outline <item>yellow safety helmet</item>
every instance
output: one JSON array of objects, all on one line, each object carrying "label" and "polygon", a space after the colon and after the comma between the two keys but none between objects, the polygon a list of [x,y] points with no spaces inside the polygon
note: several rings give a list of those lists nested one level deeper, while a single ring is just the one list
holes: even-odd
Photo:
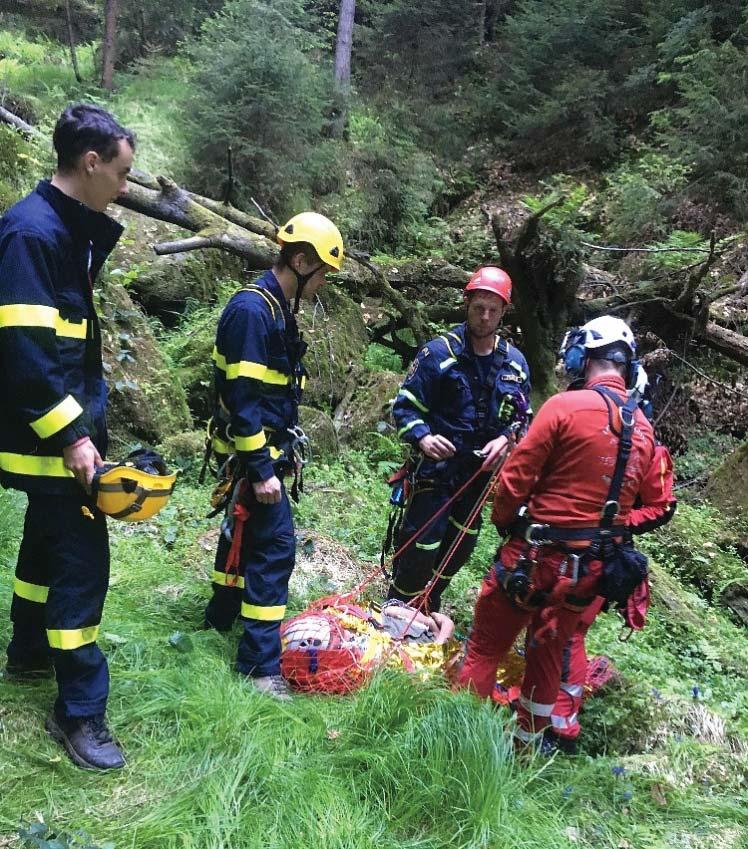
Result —
[{"label": "yellow safety helmet", "polygon": [[322,262],[340,270],[344,257],[344,248],[341,233],[333,222],[321,214],[309,211],[295,215],[277,232],[277,242],[282,245],[289,243],[304,242],[311,244]]},{"label": "yellow safety helmet", "polygon": [[141,521],[152,518],[167,504],[173,491],[176,479],[176,472],[169,473],[162,458],[155,452],[144,449],[138,449],[130,454],[122,463],[107,464],[96,472],[92,484],[92,496],[99,510],[113,518],[131,522]]}]

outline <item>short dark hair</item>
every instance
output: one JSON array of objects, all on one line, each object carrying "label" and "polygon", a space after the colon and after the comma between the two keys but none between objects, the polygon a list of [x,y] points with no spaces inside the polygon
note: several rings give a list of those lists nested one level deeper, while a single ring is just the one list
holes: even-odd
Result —
[{"label": "short dark hair", "polygon": [[311,243],[299,241],[300,242],[289,242],[283,244],[275,263],[278,268],[290,267],[293,256],[302,253],[309,264],[322,262],[315,248]]},{"label": "short dark hair", "polygon": [[77,103],[66,108],[56,123],[53,135],[53,143],[58,159],[57,170],[68,171],[74,168],[80,156],[90,150],[97,152],[105,162],[111,161],[118,153],[120,140],[125,140],[135,149],[135,136],[131,131],[121,126],[110,113],[98,106],[86,103]]}]

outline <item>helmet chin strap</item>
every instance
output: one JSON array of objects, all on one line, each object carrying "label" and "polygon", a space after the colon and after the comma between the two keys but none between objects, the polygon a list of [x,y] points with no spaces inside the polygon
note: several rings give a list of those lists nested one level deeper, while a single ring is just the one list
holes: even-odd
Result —
[{"label": "helmet chin strap", "polygon": [[322,263],[310,272],[304,275],[297,271],[291,266],[291,269],[296,277],[297,285],[293,308],[293,314],[296,315],[298,313],[300,305],[300,301],[304,288],[311,278],[324,267],[325,263]]}]

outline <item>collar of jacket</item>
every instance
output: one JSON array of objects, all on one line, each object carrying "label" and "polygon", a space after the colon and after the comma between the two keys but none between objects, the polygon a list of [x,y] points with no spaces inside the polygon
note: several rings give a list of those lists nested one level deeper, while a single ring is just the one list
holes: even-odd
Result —
[{"label": "collar of jacket", "polygon": [[106,214],[94,211],[81,202],[67,195],[51,184],[50,180],[41,180],[35,190],[52,208],[73,237],[90,241],[95,247],[108,255],[117,243],[124,229],[120,224]]},{"label": "collar of jacket", "polygon": [[256,285],[261,285],[268,289],[282,307],[286,322],[294,321],[294,317],[291,311],[290,306],[285,296],[278,280],[272,270],[268,270],[256,281]]},{"label": "collar of jacket", "polygon": [[583,387],[585,389],[591,389],[595,386],[604,386],[616,392],[625,399],[627,394],[624,378],[619,375],[608,374],[610,375],[601,375],[591,379],[586,382]]},{"label": "collar of jacket", "polygon": [[[462,355],[471,356],[477,356],[474,351],[467,330],[467,321],[451,328],[445,335],[449,341],[450,346],[456,358]],[[494,338],[494,347],[492,353],[496,353],[499,347],[501,337],[497,335]]]}]

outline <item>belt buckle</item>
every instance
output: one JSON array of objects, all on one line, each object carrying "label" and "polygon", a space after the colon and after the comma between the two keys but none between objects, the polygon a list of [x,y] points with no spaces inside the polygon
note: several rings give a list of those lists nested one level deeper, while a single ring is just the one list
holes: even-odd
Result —
[{"label": "belt buckle", "polygon": [[541,545],[546,544],[551,541],[544,538],[534,538],[533,533],[543,531],[549,527],[547,524],[533,523],[528,525],[524,533],[524,540],[530,544]]},{"label": "belt buckle", "polygon": [[576,554],[569,554],[567,558],[567,564],[570,560],[572,564],[572,571],[571,578],[573,586],[576,586],[578,582],[579,574],[580,556]]}]

